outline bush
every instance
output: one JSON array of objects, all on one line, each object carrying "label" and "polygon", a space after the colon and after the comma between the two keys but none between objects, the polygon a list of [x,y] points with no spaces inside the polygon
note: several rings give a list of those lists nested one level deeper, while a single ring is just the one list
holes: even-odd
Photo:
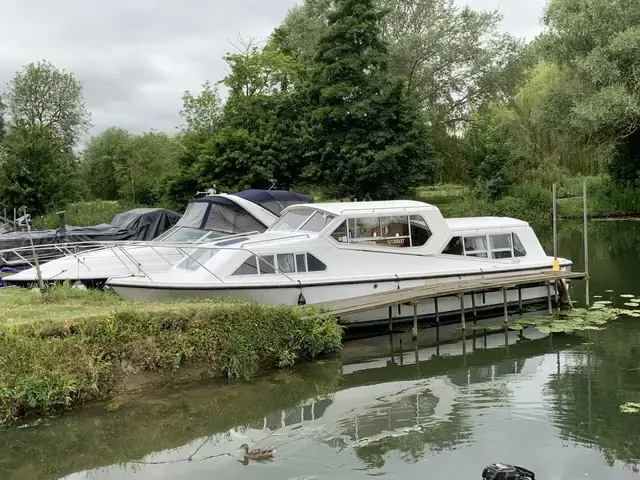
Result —
[{"label": "bush", "polygon": [[[65,220],[67,224],[75,226],[91,226],[111,222],[116,214],[120,213],[134,207],[132,206],[123,205],[116,201],[95,200],[70,204],[65,209]],[[49,212],[44,217],[44,224],[45,228],[56,229],[59,227],[59,216],[53,212]],[[34,222],[34,226],[39,227],[39,223]]]},{"label": "bush", "polygon": [[235,302],[225,303],[202,302],[145,305],[125,304],[105,314],[72,319],[40,320],[16,324],[0,324],[0,422],[18,418],[30,412],[50,412],[79,403],[110,397],[128,373],[154,373],[172,375],[185,366],[203,367],[208,377],[252,378],[262,369],[292,365],[298,359],[308,359],[337,352],[341,345],[341,329],[333,319],[325,319],[316,310]]}]

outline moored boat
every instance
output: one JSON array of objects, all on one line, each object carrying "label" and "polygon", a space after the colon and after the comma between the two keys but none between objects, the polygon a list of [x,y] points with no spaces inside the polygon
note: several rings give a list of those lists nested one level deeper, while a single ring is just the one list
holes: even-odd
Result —
[{"label": "moored boat", "polygon": [[[235,298],[273,304],[318,304],[393,290],[423,286],[428,283],[520,274],[553,267],[554,258],[546,255],[532,228],[525,222],[515,219],[491,217],[445,219],[437,207],[417,201],[384,201],[296,205],[287,208],[280,219],[264,233],[210,242],[189,249],[189,255],[168,271],[112,278],[106,283],[123,298],[138,301],[198,298]],[[388,318],[387,308],[343,316],[340,320],[346,324],[377,322]],[[475,302],[479,309],[503,306],[502,291],[479,294]],[[541,285],[522,288],[522,300],[526,302],[548,297],[546,287]],[[459,298],[453,296],[439,300],[440,313],[459,310]],[[421,317],[435,313],[433,300],[425,300],[417,306]],[[395,318],[412,317],[412,306],[399,305]],[[572,261],[559,258],[560,269],[571,270]]]}]

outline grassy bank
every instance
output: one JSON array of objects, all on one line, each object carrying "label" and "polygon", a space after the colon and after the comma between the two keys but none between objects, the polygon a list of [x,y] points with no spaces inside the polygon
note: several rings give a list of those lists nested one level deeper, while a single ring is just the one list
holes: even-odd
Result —
[{"label": "grassy bank", "polygon": [[[416,199],[437,205],[446,217],[473,216],[506,216],[518,218],[537,224],[550,222],[552,214],[552,186],[542,183],[524,182],[512,187],[506,196],[497,200],[476,198],[469,187],[458,185],[441,185],[416,189],[414,195]],[[617,187],[608,176],[593,176],[589,177],[568,177],[558,181],[558,216],[565,218],[583,218],[582,181],[587,180],[587,201],[588,215],[592,218],[623,217],[640,215],[640,189]]]},{"label": "grassy bank", "polygon": [[0,421],[17,419],[31,412],[49,412],[86,402],[110,398],[119,391],[131,387],[133,379],[139,379],[143,385],[150,376],[158,383],[166,383],[185,378],[220,377],[250,379],[263,369],[291,366],[298,361],[335,353],[341,347],[341,330],[333,320],[326,321],[311,311],[290,307],[261,305],[237,302],[208,302],[152,304],[133,304],[122,302],[112,294],[74,290],[67,287],[60,287],[44,294],[14,289],[0,290]]}]

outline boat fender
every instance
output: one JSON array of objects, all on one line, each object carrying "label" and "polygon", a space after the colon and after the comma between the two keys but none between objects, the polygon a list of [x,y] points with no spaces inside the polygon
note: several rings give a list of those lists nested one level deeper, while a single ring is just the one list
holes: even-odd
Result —
[{"label": "boat fender", "polygon": [[300,292],[298,299],[298,303],[297,301],[298,306],[306,305],[306,300],[302,292]]}]

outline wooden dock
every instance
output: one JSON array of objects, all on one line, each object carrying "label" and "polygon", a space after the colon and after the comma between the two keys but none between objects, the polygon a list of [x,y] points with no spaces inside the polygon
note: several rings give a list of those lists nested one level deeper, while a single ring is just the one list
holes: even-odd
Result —
[{"label": "wooden dock", "polygon": [[[401,304],[414,306],[414,337],[417,337],[417,305],[420,301],[434,298],[436,322],[439,318],[437,303],[437,298],[456,296],[460,297],[462,328],[465,328],[465,318],[464,295],[503,290],[505,321],[508,321],[507,305],[507,291],[517,288],[520,293],[522,287],[546,284],[549,309],[551,310],[552,300],[552,295],[555,295],[557,304],[559,291],[559,281],[570,279],[583,279],[587,277],[587,273],[579,272],[555,271],[549,269],[509,276],[505,275],[454,281],[448,280],[439,281],[423,286],[394,290],[328,302],[323,305],[328,309],[325,315],[335,317],[389,307]],[[390,314],[389,322],[391,327],[393,319]],[[522,301],[519,295],[521,308]],[[475,302],[473,308],[475,314]]]}]

